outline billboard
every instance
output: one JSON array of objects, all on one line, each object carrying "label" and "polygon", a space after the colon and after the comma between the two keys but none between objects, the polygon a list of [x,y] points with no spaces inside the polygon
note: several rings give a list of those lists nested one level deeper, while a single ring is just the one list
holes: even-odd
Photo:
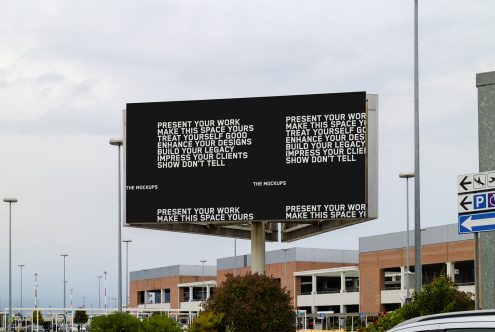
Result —
[{"label": "billboard", "polygon": [[376,187],[376,171],[370,172],[370,146],[368,142],[370,125],[366,92],[227,99],[127,104],[125,116],[125,221],[129,226],[196,232],[207,224],[209,229],[244,225],[252,221],[280,222],[301,225],[324,221],[344,221],[350,224],[376,218],[375,197],[370,204],[370,182]]}]

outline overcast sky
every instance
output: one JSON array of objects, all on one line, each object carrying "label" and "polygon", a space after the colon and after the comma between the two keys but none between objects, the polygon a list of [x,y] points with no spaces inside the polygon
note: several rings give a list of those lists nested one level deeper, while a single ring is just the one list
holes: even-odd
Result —
[{"label": "overcast sky", "polygon": [[[122,109],[130,102],[202,99],[354,91],[379,94],[379,219],[289,244],[267,244],[267,250],[296,246],[358,249],[358,237],[405,229],[405,183],[398,178],[399,171],[413,171],[413,1],[382,0],[246,1],[229,0],[203,1],[93,1],[4,1],[0,18],[0,196],[16,196],[20,201],[13,206],[13,306],[18,304],[20,285],[19,264],[24,264],[24,305],[33,306],[33,273],[39,273],[40,305],[60,307],[63,301],[63,253],[68,253],[67,264],[68,293],[73,288],[74,306],[80,306],[85,295],[87,308],[98,304],[98,275],[108,270],[109,297],[117,297],[117,149],[108,144],[109,138],[122,136]],[[420,98],[422,227],[426,227],[457,222],[456,175],[478,171],[476,73],[495,70],[495,2],[491,0],[420,0]],[[130,270],[180,264],[198,264],[202,258],[215,265],[216,258],[233,255],[234,240],[221,238],[125,228],[122,237],[131,239],[129,262]],[[8,204],[2,203],[0,210],[0,305],[5,308],[8,298]],[[249,241],[238,241],[238,253],[249,253]]]}]

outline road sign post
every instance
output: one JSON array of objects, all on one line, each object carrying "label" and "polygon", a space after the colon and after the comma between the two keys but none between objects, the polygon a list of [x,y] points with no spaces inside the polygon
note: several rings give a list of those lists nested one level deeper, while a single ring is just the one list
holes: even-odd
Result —
[{"label": "road sign post", "polygon": [[[493,152],[495,149],[495,132],[493,129],[493,123],[495,123],[495,72],[477,74],[476,79],[476,85],[478,89],[478,120],[479,142],[479,171],[486,171],[495,169],[495,155]],[[482,232],[480,235],[480,267],[481,293],[481,309],[495,309],[495,260],[492,253],[495,252],[495,232]]]}]

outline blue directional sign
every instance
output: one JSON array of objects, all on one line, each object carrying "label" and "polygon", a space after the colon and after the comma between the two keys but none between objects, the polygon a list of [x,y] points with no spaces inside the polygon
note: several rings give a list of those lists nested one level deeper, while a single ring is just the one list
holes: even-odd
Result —
[{"label": "blue directional sign", "polygon": [[464,234],[476,232],[493,231],[495,230],[495,212],[486,212],[484,213],[478,213],[459,215],[458,219],[459,223],[459,233]]},{"label": "blue directional sign", "polygon": [[495,231],[495,171],[490,171],[471,174],[459,175],[457,179],[458,197],[458,230],[459,234],[463,234],[488,231]]}]

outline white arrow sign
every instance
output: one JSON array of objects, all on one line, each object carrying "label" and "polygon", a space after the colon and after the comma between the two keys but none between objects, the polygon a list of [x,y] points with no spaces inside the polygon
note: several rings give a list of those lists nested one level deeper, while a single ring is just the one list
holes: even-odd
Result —
[{"label": "white arrow sign", "polygon": [[472,214],[459,216],[459,233],[469,233],[476,232],[491,231],[495,230],[495,212],[486,212],[484,213]]},{"label": "white arrow sign", "polygon": [[473,221],[472,216],[469,216],[461,225],[471,231],[473,230],[473,227],[479,227],[493,225],[495,224],[495,218],[474,220]]},{"label": "white arrow sign", "polygon": [[468,193],[471,192],[482,191],[487,189],[491,189],[495,188],[495,174],[494,170],[489,172],[483,172],[470,174],[460,175],[457,178],[457,182],[458,194]]}]

